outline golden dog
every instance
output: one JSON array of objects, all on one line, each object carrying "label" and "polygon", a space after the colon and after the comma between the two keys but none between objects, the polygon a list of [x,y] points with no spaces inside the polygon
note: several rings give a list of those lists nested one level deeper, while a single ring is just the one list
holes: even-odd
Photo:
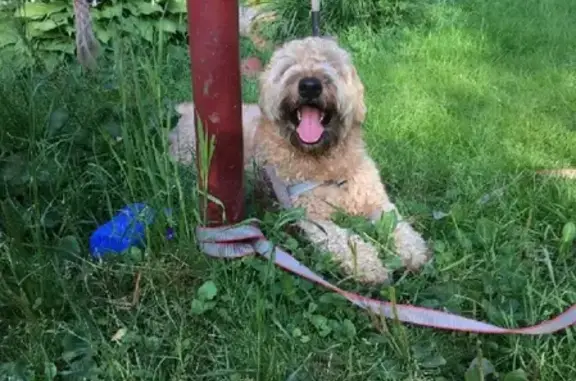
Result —
[{"label": "golden dog", "polygon": [[[406,267],[416,270],[429,259],[430,251],[422,237],[405,221],[401,219],[394,204],[389,200],[375,163],[367,153],[362,136],[362,125],[365,118],[364,87],[352,63],[350,55],[333,40],[317,37],[309,37],[288,42],[275,52],[260,79],[260,92],[259,105],[243,105],[244,152],[247,167],[269,165],[275,168],[278,177],[291,189],[301,188],[292,194],[293,206],[305,208],[307,218],[298,224],[314,244],[330,252],[346,273],[363,282],[380,283],[388,279],[389,273],[379,258],[377,249],[357,235],[335,224],[330,218],[337,209],[377,221],[386,212],[395,212],[400,219],[393,233],[395,249]],[[192,103],[183,103],[176,108],[181,118],[170,136],[170,154],[179,161],[190,162],[194,159],[195,140],[194,107]]]}]

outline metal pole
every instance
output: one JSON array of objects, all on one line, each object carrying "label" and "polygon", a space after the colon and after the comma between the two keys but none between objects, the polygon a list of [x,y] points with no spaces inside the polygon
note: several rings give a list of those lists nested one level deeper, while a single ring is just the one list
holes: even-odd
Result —
[{"label": "metal pole", "polygon": [[[312,35],[316,37],[320,36],[320,0],[312,0],[311,5],[312,30]],[[351,1],[355,1],[353,0],[348,0]]]},{"label": "metal pole", "polygon": [[[221,206],[204,197],[202,206],[207,204],[207,225],[233,224],[242,220],[244,216],[243,163],[243,148],[239,40],[239,12],[237,0],[187,0],[188,14],[189,48],[191,64],[193,95],[196,110],[197,122],[201,122],[204,133],[208,138],[215,137],[215,147],[208,175],[208,194],[222,202],[225,208],[226,222],[222,218]],[[198,170],[200,174],[204,172],[198,159]],[[200,151],[197,157],[201,157]]]}]

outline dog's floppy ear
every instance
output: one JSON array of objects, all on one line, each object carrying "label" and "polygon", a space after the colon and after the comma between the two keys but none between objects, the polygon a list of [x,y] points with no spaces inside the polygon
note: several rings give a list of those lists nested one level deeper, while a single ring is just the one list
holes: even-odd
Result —
[{"label": "dog's floppy ear", "polygon": [[274,74],[270,71],[277,69],[269,63],[259,76],[259,99],[258,104],[263,115],[270,120],[278,118],[278,110],[276,105],[280,104],[282,92],[278,90],[279,85],[273,81]]},{"label": "dog's floppy ear", "polygon": [[356,107],[354,111],[354,118],[356,122],[360,124],[364,122],[366,113],[366,108],[364,98],[364,88],[363,84],[358,75],[356,69],[352,65],[349,76],[350,80],[350,85],[354,88],[354,92],[355,102]]}]

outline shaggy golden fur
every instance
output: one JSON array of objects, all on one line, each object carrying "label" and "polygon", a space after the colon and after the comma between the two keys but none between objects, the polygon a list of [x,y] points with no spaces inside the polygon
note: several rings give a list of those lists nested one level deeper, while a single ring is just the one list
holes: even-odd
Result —
[{"label": "shaggy golden fur", "polygon": [[[364,87],[358,76],[348,53],[332,40],[313,37],[288,42],[274,53],[260,80],[260,94],[259,105],[243,105],[244,148],[247,168],[254,162],[259,166],[272,165],[282,181],[289,185],[307,181],[320,182],[321,186],[295,197],[293,204],[306,210],[308,221],[301,221],[299,225],[314,244],[330,252],[346,272],[362,282],[379,283],[388,280],[388,271],[381,263],[376,248],[353,233],[337,225],[330,219],[336,207],[351,215],[358,215],[377,220],[384,212],[397,211],[395,205],[389,200],[374,161],[367,154],[362,136],[362,124],[365,118]],[[406,221],[400,220],[393,233],[396,251],[408,269],[417,269],[429,259],[429,250],[424,240]],[[180,161],[189,162],[193,159],[194,139],[194,120],[193,103],[178,105],[177,110],[181,115],[178,125],[170,137],[170,153]],[[316,125],[323,128],[320,139],[312,141],[301,133],[303,119],[310,120],[309,115],[317,115]]]}]

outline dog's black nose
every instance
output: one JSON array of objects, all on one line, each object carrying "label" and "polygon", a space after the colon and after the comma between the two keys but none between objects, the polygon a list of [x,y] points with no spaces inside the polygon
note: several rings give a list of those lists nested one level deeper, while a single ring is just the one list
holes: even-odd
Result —
[{"label": "dog's black nose", "polygon": [[318,78],[312,77],[305,77],[300,80],[298,86],[299,95],[303,98],[308,99],[313,99],[318,97],[322,92],[322,84]]}]

